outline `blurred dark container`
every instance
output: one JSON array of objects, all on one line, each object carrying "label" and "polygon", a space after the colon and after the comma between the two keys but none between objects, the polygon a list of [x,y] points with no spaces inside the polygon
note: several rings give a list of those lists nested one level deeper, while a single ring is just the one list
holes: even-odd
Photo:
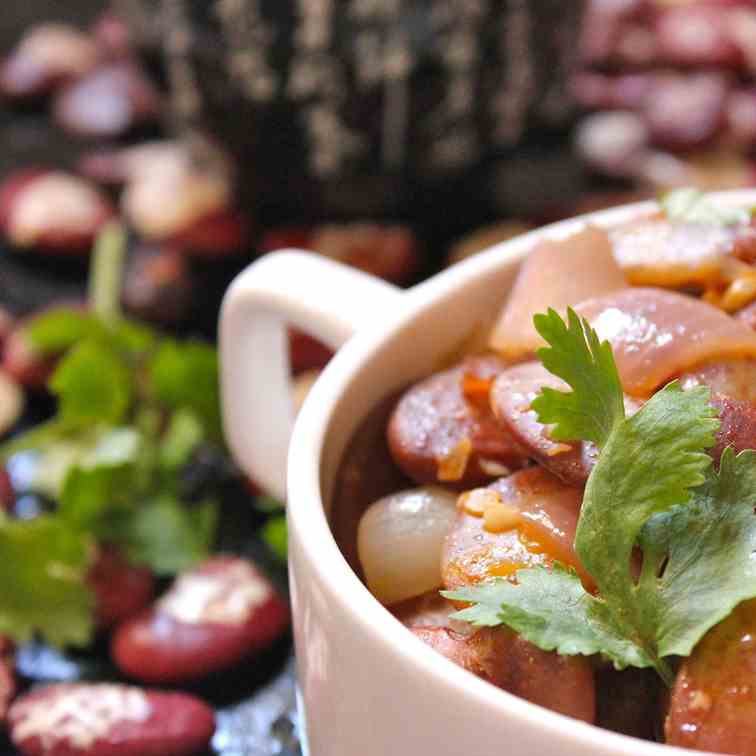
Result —
[{"label": "blurred dark container", "polygon": [[453,231],[498,214],[524,203],[517,186],[506,178],[510,159],[522,170],[522,148],[535,169],[524,176],[533,202],[548,201],[569,188],[573,167],[563,160],[567,150],[564,135],[572,113],[564,85],[575,51],[581,3],[577,0],[126,0],[115,0],[142,41],[162,48],[172,89],[175,125],[189,135],[209,134],[233,154],[244,203],[264,225],[324,218],[375,217],[407,218],[423,227]]}]

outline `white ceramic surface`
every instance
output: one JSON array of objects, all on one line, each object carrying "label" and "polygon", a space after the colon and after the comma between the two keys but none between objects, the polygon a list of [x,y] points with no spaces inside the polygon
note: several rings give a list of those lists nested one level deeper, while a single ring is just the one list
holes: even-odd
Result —
[{"label": "white ceramic surface", "polygon": [[[520,262],[538,238],[568,236],[588,221],[606,227],[650,212],[654,204],[642,203],[555,224],[494,247],[405,292],[337,264],[302,252],[290,251],[267,256],[242,272],[227,294],[221,317],[221,347],[224,420],[232,450],[246,472],[282,496],[286,447],[292,414],[289,401],[284,324],[293,323],[337,348],[346,341],[314,387],[297,419],[288,456],[289,561],[296,649],[311,756],[585,756],[672,756],[691,752],[629,738],[556,714],[499,690],[446,660],[411,634],[371,596],[344,560],[331,534],[327,519],[336,472],[348,441],[364,417],[382,398],[431,371],[440,358],[462,344],[478,324],[490,322],[504,301]],[[732,204],[756,204],[756,191],[723,193],[716,200]]]}]

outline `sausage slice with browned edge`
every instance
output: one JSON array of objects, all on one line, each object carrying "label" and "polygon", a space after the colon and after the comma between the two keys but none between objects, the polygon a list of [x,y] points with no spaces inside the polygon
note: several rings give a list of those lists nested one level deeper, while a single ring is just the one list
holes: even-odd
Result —
[{"label": "sausage slice with browned edge", "polygon": [[411,387],[400,399],[389,421],[387,434],[390,451],[398,467],[413,480],[421,484],[440,483],[462,488],[483,484],[525,465],[526,458],[515,445],[509,432],[499,426],[490,409],[488,394],[494,378],[505,366],[497,357],[468,357],[461,364],[432,376]]}]

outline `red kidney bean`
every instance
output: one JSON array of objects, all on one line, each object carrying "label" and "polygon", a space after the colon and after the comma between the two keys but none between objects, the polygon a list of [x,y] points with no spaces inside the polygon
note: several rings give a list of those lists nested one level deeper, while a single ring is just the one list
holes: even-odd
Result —
[{"label": "red kidney bean", "polygon": [[756,144],[756,88],[742,88],[732,92],[728,98],[726,113],[726,122],[728,134],[740,145],[749,146]]},{"label": "red kidney bean", "polygon": [[209,215],[198,219],[183,230],[173,235],[171,241],[175,244],[185,247],[186,254],[203,259],[214,259],[238,252],[247,243],[249,236],[249,230],[247,221],[240,213],[234,210],[228,210]]},{"label": "red kidney bean", "polygon": [[489,407],[488,393],[493,380],[504,364],[496,357],[467,358],[455,367],[437,374],[411,387],[400,399],[388,423],[387,438],[393,459],[401,470],[417,483],[424,484],[441,482],[458,488],[467,488],[487,482],[522,466],[526,459],[514,442],[510,433],[499,426]]},{"label": "red kidney bean", "polygon": [[217,556],[179,576],[167,593],[151,608],[119,626],[112,639],[111,652],[116,663],[123,673],[140,680],[158,683],[169,683],[201,678],[211,673],[225,669],[263,649],[284,632],[289,616],[287,605],[267,579],[245,560],[228,556]]},{"label": "red kidney bean", "polygon": [[61,24],[40,24],[28,31],[0,66],[0,96],[13,100],[31,100],[47,94],[60,84],[86,74],[98,63],[99,55],[96,43],[89,36],[78,30]]},{"label": "red kidney bean", "polygon": [[[15,499],[15,494],[10,476],[4,467],[0,467],[0,512],[4,512],[9,515],[12,512]],[[2,643],[0,640],[0,650],[2,647]]]},{"label": "red kidney bean", "polygon": [[486,628],[467,637],[445,627],[416,627],[411,629],[414,635],[458,665],[498,687],[551,710],[588,722],[595,721],[595,685],[591,664],[585,657],[561,656],[554,652],[545,652],[505,628]]},{"label": "red kidney bean", "polygon": [[17,684],[15,672],[14,647],[13,643],[6,636],[0,635],[0,728],[1,730],[5,722],[9,707],[17,691]]},{"label": "red kidney bean", "polygon": [[108,9],[98,17],[92,26],[91,31],[101,51],[109,58],[127,58],[133,53],[133,47],[131,35],[128,25],[124,20]]},{"label": "red kidney bean", "polygon": [[579,103],[585,108],[593,110],[637,110],[641,108],[645,98],[653,86],[654,74],[643,72],[614,75],[591,71],[582,71],[573,76],[570,83],[571,91]]},{"label": "red kidney bean", "polygon": [[312,250],[320,254],[377,276],[385,280],[398,284],[407,283],[420,267],[420,252],[418,243],[410,229],[404,226],[391,226],[368,223],[352,223],[352,224],[320,226],[314,229],[310,242]]},{"label": "red kidney bean", "polygon": [[87,581],[95,594],[97,623],[100,628],[108,628],[133,616],[149,604],[153,597],[155,586],[155,580],[149,569],[132,564],[116,546],[106,544],[100,546],[94,563],[88,572]]},{"label": "red kidney bean", "polygon": [[258,246],[258,251],[262,254],[290,248],[298,249],[311,250],[312,246],[313,229],[311,227],[297,226],[290,226],[271,229],[265,232],[262,237]]},{"label": "red kidney bean", "polygon": [[742,56],[731,38],[729,30],[730,15],[728,10],[713,4],[697,3],[668,8],[658,14],[655,24],[655,31],[658,47],[658,53],[662,60],[672,65],[702,67],[738,67]]},{"label": "red kidney bean", "polygon": [[653,143],[674,150],[688,150],[702,147],[714,138],[723,124],[727,99],[729,92],[729,83],[727,77],[716,73],[674,74],[657,75],[653,86],[645,99],[643,112]]},{"label": "red kidney bean", "polygon": [[100,228],[114,216],[114,210],[109,200],[100,190],[83,179],[63,172],[44,169],[31,169],[9,174],[0,185],[0,227],[11,244],[19,248],[30,248],[56,255],[79,255],[88,253]]},{"label": "red kidney bean", "polygon": [[111,139],[122,135],[139,126],[156,118],[159,112],[160,100],[158,91],[134,62],[116,62],[97,69],[67,86],[58,93],[53,104],[53,113],[56,123],[65,131],[73,136],[88,139]]},{"label": "red kidney bean", "polygon": [[185,320],[192,305],[192,296],[195,288],[189,264],[181,250],[173,245],[145,245],[137,246],[131,253],[125,271],[122,292],[122,303],[127,311],[139,318],[166,325],[175,325]]},{"label": "red kidney bean", "polygon": [[146,690],[114,683],[62,683],[36,689],[20,698],[11,706],[8,717],[11,740],[25,756],[191,756],[206,749],[215,728],[213,711],[201,700],[183,693]]},{"label": "red kidney bean", "polygon": [[575,132],[575,146],[580,157],[593,168],[611,175],[631,175],[640,157],[644,155],[649,145],[649,133],[641,115],[628,111],[609,111],[589,115],[583,118],[578,125]]}]

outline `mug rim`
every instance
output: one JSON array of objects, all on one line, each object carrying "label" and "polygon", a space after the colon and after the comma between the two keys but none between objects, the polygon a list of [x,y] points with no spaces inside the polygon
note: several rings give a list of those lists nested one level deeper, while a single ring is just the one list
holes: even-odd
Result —
[{"label": "mug rim", "polygon": [[[586,752],[614,756],[682,756],[691,750],[621,734],[552,711],[495,687],[460,667],[412,635],[369,591],[346,561],[332,533],[323,503],[320,469],[328,429],[332,424],[338,400],[361,367],[399,330],[416,318],[421,311],[443,296],[500,268],[521,263],[534,244],[543,238],[559,238],[571,235],[589,223],[608,228],[659,210],[655,201],[644,201],[585,214],[542,227],[496,245],[448,268],[402,294],[404,306],[384,321],[370,326],[353,336],[328,364],[303,404],[294,427],[288,457],[287,489],[288,493],[287,515],[292,529],[307,535],[298,541],[309,570],[316,572],[320,584],[329,588],[330,600],[338,601],[360,630],[415,670],[432,684],[451,686],[456,694],[496,715],[506,714],[543,731],[544,736],[565,742]],[[756,188],[712,193],[714,200],[730,205],[756,204]]]}]

